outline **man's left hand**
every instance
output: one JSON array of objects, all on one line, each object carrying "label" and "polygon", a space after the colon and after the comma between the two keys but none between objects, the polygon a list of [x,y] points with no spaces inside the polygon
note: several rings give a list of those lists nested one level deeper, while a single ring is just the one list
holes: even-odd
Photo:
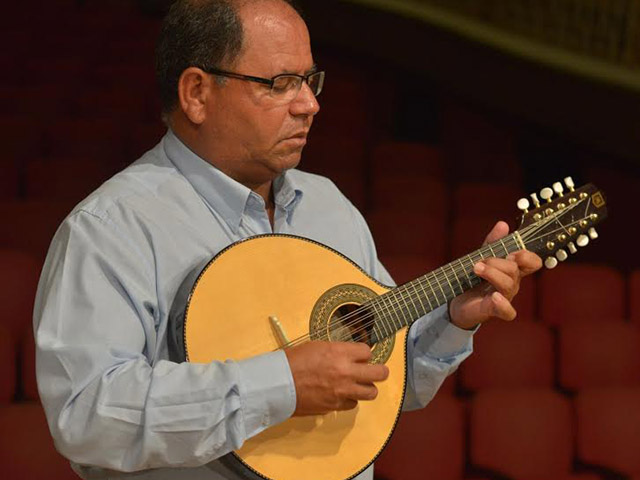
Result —
[{"label": "man's left hand", "polygon": [[[521,278],[542,268],[542,259],[533,252],[522,250],[509,254],[505,259],[499,258],[489,258],[477,263],[474,267],[474,273],[487,282],[468,291],[451,301],[449,310],[451,322],[462,329],[471,329],[491,319],[500,319],[506,321],[512,321],[516,316],[516,311],[511,302],[519,290]],[[491,243],[505,236],[510,232],[507,224],[501,221],[496,224],[487,237],[484,244]]]}]

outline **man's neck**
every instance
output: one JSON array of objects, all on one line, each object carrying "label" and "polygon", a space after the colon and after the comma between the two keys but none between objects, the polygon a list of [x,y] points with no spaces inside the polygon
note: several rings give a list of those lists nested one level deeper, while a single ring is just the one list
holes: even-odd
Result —
[{"label": "man's neck", "polygon": [[223,165],[219,165],[205,157],[207,156],[198,148],[199,144],[194,131],[185,127],[184,123],[184,119],[180,118],[180,120],[172,122],[171,128],[176,136],[189,148],[197,155],[217,168],[226,175],[244,185],[259,195],[264,199],[265,206],[272,228],[274,224],[274,219],[275,205],[273,191],[273,181],[270,180],[264,183],[255,184],[244,178],[239,178],[227,169]]}]

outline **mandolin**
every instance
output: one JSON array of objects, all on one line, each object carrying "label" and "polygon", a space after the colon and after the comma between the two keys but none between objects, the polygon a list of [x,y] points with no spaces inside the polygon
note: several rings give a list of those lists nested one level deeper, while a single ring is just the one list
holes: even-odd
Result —
[{"label": "mandolin", "polygon": [[289,235],[261,235],[235,243],[219,253],[203,269],[192,288],[179,332],[184,361],[201,363],[243,359],[312,340],[365,342],[372,348],[372,362],[386,364],[390,371],[388,380],[378,384],[378,397],[372,402],[359,402],[357,409],[307,417],[294,417],[247,440],[241,448],[225,457],[226,463],[241,469],[246,477],[279,480],[342,480],[352,478],[368,467],[381,452],[389,440],[399,417],[404,397],[406,378],[406,342],[408,327],[416,320],[481,282],[473,272],[474,263],[489,257],[504,257],[523,248],[540,254],[547,268],[553,268],[598,236],[594,226],[607,216],[604,195],[592,183],[577,189],[569,176],[565,181],[567,192],[559,182],[540,192],[541,200],[532,193],[533,204],[522,198],[517,205],[524,213],[518,230],[503,238],[403,285],[393,288],[379,283],[341,254],[313,240]]}]

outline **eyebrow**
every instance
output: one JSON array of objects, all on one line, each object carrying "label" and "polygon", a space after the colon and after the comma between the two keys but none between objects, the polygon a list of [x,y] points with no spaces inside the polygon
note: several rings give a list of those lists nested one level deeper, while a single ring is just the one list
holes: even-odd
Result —
[{"label": "eyebrow", "polygon": [[[310,75],[317,72],[318,68],[317,64],[314,64],[310,69],[304,72],[304,75]],[[286,70],[281,73],[277,75],[298,75],[298,72]]]}]

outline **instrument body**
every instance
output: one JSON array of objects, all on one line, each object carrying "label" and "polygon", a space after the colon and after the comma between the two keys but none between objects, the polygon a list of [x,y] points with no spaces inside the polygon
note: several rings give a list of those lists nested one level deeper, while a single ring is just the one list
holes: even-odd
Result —
[{"label": "instrument body", "polygon": [[[360,285],[379,295],[390,289],[377,282],[344,256],[325,246],[304,238],[282,235],[265,235],[238,242],[222,252],[209,263],[197,281],[187,307],[185,326],[185,345],[188,361],[200,363],[215,361],[240,360],[275,350],[281,346],[269,318],[275,315],[290,339],[308,335],[314,308],[324,293],[338,285]],[[360,402],[355,410],[305,417],[294,417],[246,441],[243,447],[233,454],[249,469],[266,478],[281,480],[299,480],[307,477],[304,472],[322,472],[322,479],[351,479],[370,465],[387,443],[397,421],[403,402],[406,378],[406,328],[394,335],[392,348],[386,363],[390,371],[388,380],[378,384],[378,398],[373,402]]]}]

